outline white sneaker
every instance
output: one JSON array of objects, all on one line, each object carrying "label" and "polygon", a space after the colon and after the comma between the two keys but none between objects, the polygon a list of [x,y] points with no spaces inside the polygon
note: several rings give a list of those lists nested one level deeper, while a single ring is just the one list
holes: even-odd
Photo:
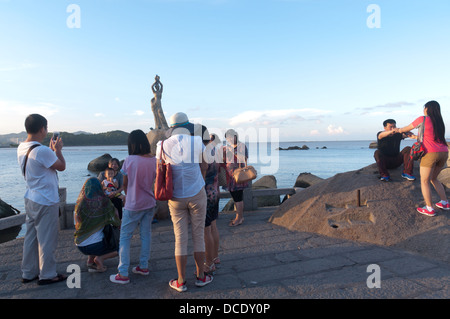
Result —
[{"label": "white sneaker", "polygon": [[149,269],[142,269],[138,266],[134,267],[133,266],[132,271],[133,273],[142,275],[146,276],[149,275]]},{"label": "white sneaker", "polygon": [[128,284],[130,281],[128,277],[125,277],[123,278],[118,274],[114,275],[111,275],[110,277],[110,281],[114,283],[121,284]]}]

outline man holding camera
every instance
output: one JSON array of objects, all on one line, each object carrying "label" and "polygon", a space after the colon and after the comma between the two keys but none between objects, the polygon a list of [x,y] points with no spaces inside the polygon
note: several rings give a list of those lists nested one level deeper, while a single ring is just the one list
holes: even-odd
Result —
[{"label": "man holding camera", "polygon": [[22,282],[27,283],[39,279],[37,284],[42,285],[64,281],[67,277],[56,273],[56,261],[54,255],[56,249],[59,226],[59,200],[57,171],[64,171],[66,167],[65,159],[62,154],[63,142],[59,136],[53,136],[48,147],[41,144],[48,134],[47,121],[44,117],[38,114],[30,114],[25,121],[25,126],[27,134],[27,139],[19,145],[17,152],[18,161],[26,182],[25,204],[26,216],[26,232],[24,240],[22,267]]}]

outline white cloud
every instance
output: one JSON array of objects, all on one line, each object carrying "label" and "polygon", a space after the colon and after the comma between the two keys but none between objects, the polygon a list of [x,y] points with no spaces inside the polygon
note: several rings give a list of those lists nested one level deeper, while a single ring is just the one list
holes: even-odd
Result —
[{"label": "white cloud", "polygon": [[302,109],[284,109],[274,110],[252,111],[246,111],[239,114],[233,117],[229,121],[229,125],[233,126],[233,127],[241,125],[260,125],[264,126],[269,125],[278,125],[280,126],[289,122],[296,122],[303,121],[311,119],[330,113],[331,111],[317,109],[307,108]]},{"label": "white cloud", "polygon": [[24,123],[25,119],[29,114],[33,114],[35,113],[40,114],[47,118],[47,120],[51,120],[48,118],[55,115],[60,114],[60,109],[61,107],[52,103],[44,102],[31,103],[19,101],[14,101],[0,100],[0,117],[1,119],[0,134],[5,134],[12,133],[24,130]]},{"label": "white cloud", "polygon": [[344,130],[341,126],[337,127],[333,126],[335,125],[329,125],[327,128],[328,134],[331,135],[336,135],[343,134],[344,132]]},{"label": "white cloud", "polygon": [[24,116],[34,113],[42,114],[44,116],[51,116],[59,112],[60,107],[52,103],[42,102],[30,104],[22,102],[14,101],[0,101],[0,114],[7,115],[13,113],[17,115]]},{"label": "white cloud", "polygon": [[103,113],[95,113],[94,116],[97,117],[105,117],[105,114]]},{"label": "white cloud", "polygon": [[145,112],[141,110],[137,110],[131,114],[134,115],[141,116],[145,114]]}]

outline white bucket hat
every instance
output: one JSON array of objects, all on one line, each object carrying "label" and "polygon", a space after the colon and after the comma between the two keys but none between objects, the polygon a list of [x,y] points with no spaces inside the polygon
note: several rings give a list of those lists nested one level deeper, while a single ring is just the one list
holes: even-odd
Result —
[{"label": "white bucket hat", "polygon": [[186,114],[182,112],[177,112],[171,116],[169,121],[170,123],[170,127],[179,126],[185,125],[189,123],[189,120]]}]

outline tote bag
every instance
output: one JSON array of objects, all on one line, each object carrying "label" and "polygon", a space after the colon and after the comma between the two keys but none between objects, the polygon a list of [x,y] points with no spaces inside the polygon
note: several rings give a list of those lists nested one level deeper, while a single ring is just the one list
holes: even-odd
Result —
[{"label": "tote bag", "polygon": [[155,183],[155,199],[161,201],[167,201],[173,197],[173,190],[172,169],[171,164],[164,161],[163,157],[164,155],[163,144],[163,140],[161,143],[161,150],[160,159],[157,164],[156,176]]}]

